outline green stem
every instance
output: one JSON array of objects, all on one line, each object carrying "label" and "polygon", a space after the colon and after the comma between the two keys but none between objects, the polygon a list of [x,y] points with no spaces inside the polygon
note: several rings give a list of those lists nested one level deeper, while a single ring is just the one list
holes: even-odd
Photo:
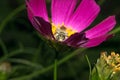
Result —
[{"label": "green stem", "polygon": [[7,49],[2,39],[0,39],[0,45],[2,48],[4,55],[7,55],[8,53]]},{"label": "green stem", "polygon": [[20,6],[9,14],[1,23],[0,26],[0,34],[1,34],[8,21],[10,21],[16,14],[25,9],[25,5],[22,5]]},{"label": "green stem", "polygon": [[0,60],[0,62],[2,62],[8,58],[12,56],[14,56],[14,54],[17,54],[23,52],[21,51],[23,50],[20,49],[16,50],[11,53],[7,55],[2,57]]},{"label": "green stem", "polygon": [[[9,79],[12,80],[28,80],[39,75],[40,77],[40,74],[43,74],[51,70],[54,66],[54,64],[53,64],[49,66],[45,68],[44,68],[41,70],[36,71],[28,75],[22,76],[17,78]],[[83,51],[87,49],[85,48],[81,48],[74,51],[74,52],[61,59],[60,61],[57,61],[57,66],[58,66],[64,63],[70,59],[77,55]]]},{"label": "green stem", "polygon": [[32,61],[36,63],[37,63],[38,59],[40,58],[40,54],[39,54],[41,51],[41,47],[40,44],[35,52],[35,56],[34,54],[33,59]]},{"label": "green stem", "polygon": [[18,63],[26,65],[30,67],[32,67],[42,69],[43,68],[42,65],[30,62],[30,61],[24,59],[12,58],[8,58],[7,60],[14,63]]},{"label": "green stem", "polygon": [[28,48],[30,49],[18,49],[11,52],[7,55],[0,58],[0,62],[2,62],[7,59],[18,54],[25,53],[29,53],[30,54],[34,52],[36,50],[32,48]]},{"label": "green stem", "polygon": [[54,66],[54,80],[57,80],[57,59],[55,59]]},{"label": "green stem", "polygon": [[116,28],[110,32],[111,34],[120,32],[120,26],[117,28]]},{"label": "green stem", "polygon": [[91,75],[92,71],[90,70],[92,70],[91,65],[89,59],[87,55],[85,55],[86,59],[88,63],[90,72],[89,73],[89,80],[91,79]]},{"label": "green stem", "polygon": [[51,69],[55,66],[51,65],[47,67],[42,69],[43,70],[37,71],[36,71],[28,75],[23,76],[21,77],[10,79],[8,80],[30,80],[32,78],[44,73],[51,70]]}]

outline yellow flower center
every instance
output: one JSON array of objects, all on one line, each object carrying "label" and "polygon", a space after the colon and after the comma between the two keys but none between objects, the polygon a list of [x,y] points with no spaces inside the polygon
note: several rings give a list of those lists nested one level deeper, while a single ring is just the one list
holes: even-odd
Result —
[{"label": "yellow flower center", "polygon": [[53,24],[52,25],[52,31],[55,38],[57,40],[61,42],[65,40],[70,36],[76,32],[76,31],[69,28],[67,28],[63,25],[57,25],[57,26]]}]

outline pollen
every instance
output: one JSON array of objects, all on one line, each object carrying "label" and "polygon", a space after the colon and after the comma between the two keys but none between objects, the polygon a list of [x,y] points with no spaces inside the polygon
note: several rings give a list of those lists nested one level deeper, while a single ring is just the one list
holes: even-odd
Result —
[{"label": "pollen", "polygon": [[64,41],[69,37],[77,31],[75,31],[73,30],[64,26],[64,24],[60,25],[57,25],[57,26],[53,24],[52,25],[52,32],[56,40],[61,42]]},{"label": "pollen", "polygon": [[120,58],[119,54],[114,53],[116,52],[111,52],[111,55],[108,56],[104,53],[102,53],[102,56],[104,60],[105,60],[107,65],[112,68],[113,72],[113,73],[120,72]]}]

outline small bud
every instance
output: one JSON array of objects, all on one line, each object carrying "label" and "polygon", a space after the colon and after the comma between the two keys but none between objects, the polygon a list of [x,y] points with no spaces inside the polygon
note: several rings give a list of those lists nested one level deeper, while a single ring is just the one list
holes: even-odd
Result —
[{"label": "small bud", "polygon": [[9,73],[10,75],[11,69],[11,64],[8,62],[3,62],[1,63],[0,64],[0,80],[7,80]]}]

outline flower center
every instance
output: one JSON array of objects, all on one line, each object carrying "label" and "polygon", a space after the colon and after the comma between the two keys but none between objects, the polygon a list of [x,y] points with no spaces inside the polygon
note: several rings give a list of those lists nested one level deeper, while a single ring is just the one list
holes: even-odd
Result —
[{"label": "flower center", "polygon": [[52,24],[52,31],[54,36],[56,40],[61,42],[66,40],[68,37],[75,33],[76,32],[71,29],[66,28],[64,25],[60,26],[61,25],[56,26]]},{"label": "flower center", "polygon": [[65,33],[61,32],[59,33],[55,33],[54,37],[55,37],[56,40],[61,41],[65,41],[63,40],[67,39],[67,37]]},{"label": "flower center", "polygon": [[68,37],[68,33],[64,30],[60,28],[59,30],[59,28],[55,30],[57,31],[54,33],[54,35],[55,39],[59,41],[63,41],[67,39]]}]

